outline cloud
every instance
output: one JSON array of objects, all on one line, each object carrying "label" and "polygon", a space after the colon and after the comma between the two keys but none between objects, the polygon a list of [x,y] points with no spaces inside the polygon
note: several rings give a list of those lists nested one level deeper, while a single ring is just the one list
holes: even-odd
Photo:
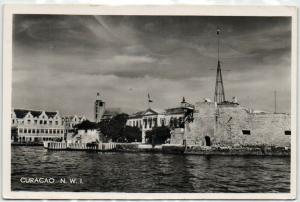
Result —
[{"label": "cloud", "polygon": [[213,94],[217,61],[217,46],[216,27],[221,26],[220,45],[220,56],[222,67],[226,94],[229,98],[234,95],[240,97],[241,101],[247,103],[250,96],[256,108],[272,109],[271,105],[273,97],[265,95],[271,95],[275,88],[285,97],[278,101],[282,111],[288,112],[290,108],[289,104],[290,92],[291,23],[290,18],[280,17],[221,17],[163,16],[110,16],[16,15],[14,19],[13,70],[13,106],[22,107],[39,107],[57,109],[69,113],[85,113],[92,117],[94,94],[99,90],[104,97],[109,106],[124,107],[132,106],[137,109],[143,109],[145,105],[145,97],[149,91],[153,96],[157,108],[164,108],[177,105],[183,95],[192,102],[196,102],[206,97],[213,98]]}]

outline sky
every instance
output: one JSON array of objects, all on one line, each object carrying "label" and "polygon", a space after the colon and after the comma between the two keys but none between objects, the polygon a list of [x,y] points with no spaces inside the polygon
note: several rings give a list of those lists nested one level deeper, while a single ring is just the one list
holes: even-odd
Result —
[{"label": "sky", "polygon": [[291,91],[291,19],[287,17],[243,17],[205,16],[87,16],[65,15],[14,15],[13,32],[13,79],[12,106],[16,108],[52,110],[59,110],[62,115],[84,115],[92,120],[96,93],[99,92],[107,107],[119,107],[125,112],[130,113],[147,108],[147,98],[148,92],[153,100],[152,108],[163,109],[178,106],[184,96],[186,101],[193,104],[207,98],[213,99],[216,76],[217,58],[217,40],[216,29],[220,27],[220,57],[226,100],[231,100],[233,96],[237,97],[241,106],[249,107],[257,110],[274,111],[274,90],[277,94],[277,111],[290,113]]}]

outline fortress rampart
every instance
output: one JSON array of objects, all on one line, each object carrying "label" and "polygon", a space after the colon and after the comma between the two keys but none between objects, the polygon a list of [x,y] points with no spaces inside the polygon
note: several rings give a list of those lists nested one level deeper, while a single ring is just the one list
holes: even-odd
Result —
[{"label": "fortress rampart", "polygon": [[[290,136],[296,134],[291,134],[290,118],[290,114],[268,113],[254,113],[245,108],[244,108],[239,105],[231,104],[217,105],[212,102],[200,102],[195,105],[194,119],[193,122],[186,123],[184,135],[183,136],[186,140],[187,145],[214,146],[255,146],[262,145],[275,146],[290,147]],[[179,143],[178,138],[176,143]]]}]

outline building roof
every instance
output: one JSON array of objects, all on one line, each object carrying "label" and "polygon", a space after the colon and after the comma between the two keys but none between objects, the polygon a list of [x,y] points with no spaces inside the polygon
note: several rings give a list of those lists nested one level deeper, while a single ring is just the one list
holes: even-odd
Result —
[{"label": "building roof", "polygon": [[48,117],[48,118],[52,118],[58,113],[56,112],[45,112]]},{"label": "building roof", "polygon": [[145,112],[146,111],[140,111],[138,112],[137,112],[129,116],[129,118],[141,118]]},{"label": "building roof", "polygon": [[166,109],[166,113],[167,115],[170,114],[184,114],[186,109],[187,108],[179,107],[175,107],[177,108],[172,108]]},{"label": "building roof", "polygon": [[24,118],[27,114],[29,111],[29,110],[18,109],[14,109],[14,113],[15,113],[17,118]]},{"label": "building roof", "polygon": [[[42,113],[43,111],[32,110],[20,109],[15,109],[13,110],[16,115],[17,118],[24,118],[29,112],[31,113],[33,117],[39,117]],[[45,112],[48,117],[48,118],[52,118],[59,112],[51,112],[45,111]]]},{"label": "building roof", "polygon": [[154,115],[163,114],[163,112],[159,110],[156,110],[149,108],[148,109],[143,111],[139,111],[129,116],[129,118],[143,118],[141,117],[146,116],[147,112],[150,112],[149,116],[150,115]]}]

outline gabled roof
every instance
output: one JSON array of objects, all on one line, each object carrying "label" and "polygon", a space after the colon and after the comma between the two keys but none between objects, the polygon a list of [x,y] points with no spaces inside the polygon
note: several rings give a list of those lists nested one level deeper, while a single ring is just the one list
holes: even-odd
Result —
[{"label": "gabled roof", "polygon": [[[43,111],[32,110],[20,109],[16,109],[12,110],[15,112],[17,118],[24,118],[29,112],[31,113],[33,117],[39,117],[42,113]],[[50,119],[51,116],[51,118],[55,116],[58,113],[56,112],[45,112],[46,114]]]},{"label": "gabled roof", "polygon": [[29,111],[29,110],[18,109],[14,109],[15,115],[16,113],[16,118],[24,118],[27,114]]},{"label": "gabled roof", "polygon": [[48,118],[52,118],[58,113],[56,112],[45,112],[48,117]]},{"label": "gabled roof", "polygon": [[42,111],[30,111],[30,112],[33,116],[34,117],[39,117],[42,113]]},{"label": "gabled roof", "polygon": [[140,111],[138,112],[137,112],[129,116],[129,118],[141,118],[143,115],[145,111]]},{"label": "gabled roof", "polygon": [[129,116],[129,118],[142,118],[144,116],[148,116],[145,114],[150,113],[149,116],[154,115],[162,114],[163,113],[158,110],[154,110],[150,108],[149,108],[146,110],[137,112]]},{"label": "gabled roof", "polygon": [[149,108],[145,111],[144,111],[143,115],[146,115],[147,113],[151,113],[151,115],[158,115],[158,112],[157,112],[150,108]]}]

